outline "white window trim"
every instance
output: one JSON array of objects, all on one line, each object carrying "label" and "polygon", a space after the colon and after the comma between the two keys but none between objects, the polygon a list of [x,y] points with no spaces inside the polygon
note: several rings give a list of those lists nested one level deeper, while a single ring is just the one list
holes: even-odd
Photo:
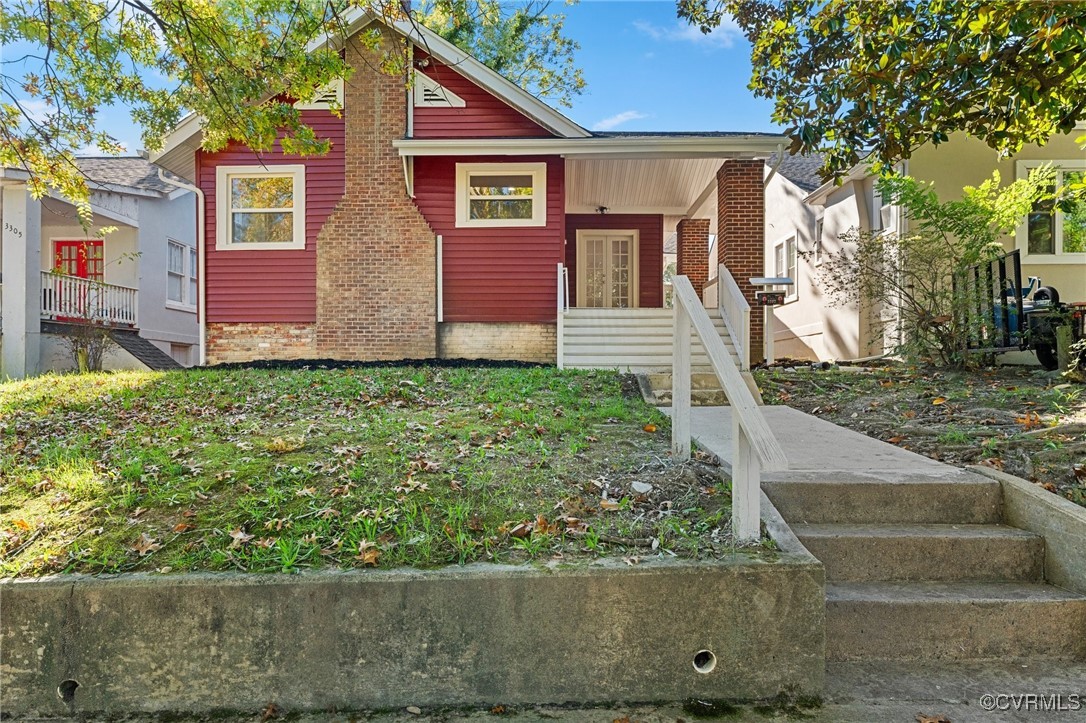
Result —
[{"label": "white window trim", "polygon": [[[216,251],[267,250],[303,250],[305,246],[306,211],[305,194],[305,166],[300,164],[285,164],[281,165],[237,166],[219,166],[216,170]],[[293,180],[293,241],[286,243],[261,242],[257,243],[233,243],[230,237],[232,226],[230,219],[230,192],[229,179],[233,176],[258,177],[274,178],[291,176]]]},{"label": "white window trim", "polygon": [[[503,227],[544,227],[547,222],[547,182],[545,161],[536,163],[457,163],[455,200],[456,204],[456,227],[494,228]],[[533,193],[531,197],[526,196],[516,197],[520,199],[531,198],[533,206],[533,215],[531,219],[471,219],[469,209],[470,200],[468,181],[470,175],[479,173],[530,174],[533,179]]]},{"label": "white window trim", "polygon": [[[787,244],[791,242],[794,256],[796,260],[795,267],[795,273],[792,277],[793,283],[788,287],[780,290],[785,291],[784,303],[788,304],[798,300],[798,277],[799,273],[798,252],[798,234],[790,234],[775,241],[773,245],[773,267],[771,271],[773,277],[787,275],[789,262],[787,255]],[[779,272],[776,266],[777,248],[785,248],[784,269]]]},{"label": "white window trim", "polygon": [[[822,266],[826,254],[824,241],[825,235],[825,223],[823,217],[815,220],[812,254],[815,266]],[[798,272],[798,263],[797,265],[797,274]]]},{"label": "white window trim", "polygon": [[[1062,248],[1063,213],[1056,211],[1054,229],[1056,249],[1054,254],[1030,254],[1028,246],[1028,216],[1022,220],[1015,233],[1015,247],[1020,251],[1022,263],[1045,265],[1086,263],[1086,253],[1081,252],[1071,253],[1063,253]],[[1045,165],[1052,165],[1057,172],[1064,171],[1086,171],[1086,160],[1079,159],[1071,160],[1039,160],[1021,160],[1016,162],[1016,179],[1026,178],[1032,169]]]},{"label": "white window trim", "polygon": [[183,249],[182,264],[182,302],[177,302],[169,298],[169,286],[167,282],[165,307],[172,310],[196,313],[196,299],[189,299],[191,287],[191,282],[195,277],[196,268],[192,268],[192,247],[179,240],[167,237],[167,256],[166,261],[167,281],[171,273],[169,267],[169,248],[171,244],[178,246]]}]

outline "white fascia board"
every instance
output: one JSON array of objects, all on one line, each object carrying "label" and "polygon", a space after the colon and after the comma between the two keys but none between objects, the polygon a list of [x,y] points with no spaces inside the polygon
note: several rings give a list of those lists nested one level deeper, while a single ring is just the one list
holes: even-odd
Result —
[{"label": "white fascia board", "polygon": [[771,155],[782,140],[783,136],[734,136],[730,137],[649,137],[633,138],[593,137],[577,139],[556,138],[442,139],[403,139],[392,141],[401,156],[500,155],[558,155],[588,159],[625,157],[644,158],[765,158]]},{"label": "white fascia board", "polygon": [[0,167],[0,185],[21,185],[26,183],[30,178],[29,172],[23,169]]},{"label": "white fascia board", "polygon": [[832,179],[824,183],[809,194],[804,198],[804,202],[813,205],[821,205],[832,192],[843,187],[845,182],[862,180],[873,175],[869,169],[871,165],[862,161],[853,166],[848,173],[840,179]]},{"label": "white fascia board", "polygon": [[[91,202],[90,207],[93,213],[121,225],[133,228],[139,228],[139,223],[138,219],[134,219]],[[46,195],[47,197],[65,204],[74,208],[75,204],[70,200],[55,190],[50,190]]]}]

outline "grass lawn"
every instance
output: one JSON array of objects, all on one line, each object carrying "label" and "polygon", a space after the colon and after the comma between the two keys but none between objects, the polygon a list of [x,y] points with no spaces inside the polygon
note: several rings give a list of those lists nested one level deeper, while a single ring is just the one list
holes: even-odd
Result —
[{"label": "grass lawn", "polygon": [[934,458],[956,465],[984,464],[1030,480],[1077,503],[1086,505],[1086,385],[1067,383],[1027,368],[1006,367],[977,370],[924,369],[899,364],[879,367],[819,370],[779,367],[755,372],[766,404],[786,404],[838,424]]},{"label": "grass lawn", "polygon": [[559,371],[552,368],[400,367],[330,370],[228,370],[52,376],[0,385],[0,575],[32,576],[60,572],[182,571],[197,570],[292,571],[300,568],[430,566],[475,561],[576,560],[617,553],[635,564],[644,555],[712,556],[731,551],[729,489],[709,460],[671,464],[668,420],[629,391],[629,381],[617,373]]}]

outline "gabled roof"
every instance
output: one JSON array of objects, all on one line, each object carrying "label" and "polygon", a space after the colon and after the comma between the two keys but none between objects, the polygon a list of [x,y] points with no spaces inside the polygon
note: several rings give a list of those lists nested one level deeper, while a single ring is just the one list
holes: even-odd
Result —
[{"label": "gabled roof", "polygon": [[[823,182],[821,171],[824,161],[823,155],[816,153],[809,155],[800,155],[786,154],[777,170],[779,174],[791,181],[802,190],[810,193],[819,187]],[[777,154],[766,161],[771,168],[776,166],[777,160]]]},{"label": "gabled roof", "polygon": [[177,187],[162,180],[159,175],[159,167],[142,157],[121,157],[104,156],[100,157],[78,157],[76,163],[82,173],[86,176],[88,184],[93,191],[97,188],[122,192],[127,188],[167,195],[178,190]]}]

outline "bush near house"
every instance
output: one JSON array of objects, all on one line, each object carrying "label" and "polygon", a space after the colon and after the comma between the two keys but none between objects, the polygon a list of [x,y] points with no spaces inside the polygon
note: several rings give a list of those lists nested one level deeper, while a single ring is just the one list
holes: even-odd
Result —
[{"label": "bush near house", "polygon": [[575,561],[611,553],[636,563],[642,555],[713,556],[734,549],[729,532],[730,496],[717,468],[705,461],[671,464],[668,419],[642,401],[630,379],[616,373],[559,371],[553,368],[457,368],[396,366],[384,368],[285,370],[251,369],[51,376],[0,385],[0,574],[25,576],[64,571],[193,570],[291,571],[307,567],[428,566],[475,561]]}]

